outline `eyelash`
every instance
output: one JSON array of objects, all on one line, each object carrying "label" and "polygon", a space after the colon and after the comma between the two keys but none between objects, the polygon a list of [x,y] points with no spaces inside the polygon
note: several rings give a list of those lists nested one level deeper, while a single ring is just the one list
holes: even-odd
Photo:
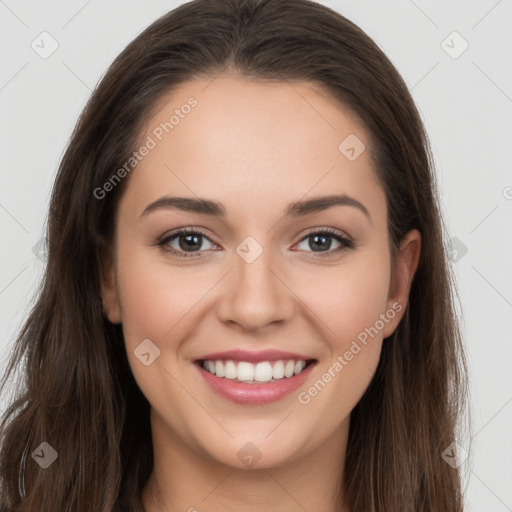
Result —
[{"label": "eyelash", "polygon": [[[326,228],[319,230],[314,230],[307,233],[298,243],[302,242],[311,236],[317,234],[324,234],[336,239],[342,245],[338,249],[317,253],[315,257],[327,257],[332,256],[346,250],[352,249],[356,247],[356,243],[352,240],[341,235],[338,231],[331,228]],[[159,239],[155,245],[159,246],[163,250],[179,257],[198,257],[201,251],[196,251],[195,254],[191,254],[166,247],[169,242],[181,235],[196,234],[208,239],[210,238],[202,231],[196,228],[184,228],[172,233],[164,235]],[[315,251],[306,251],[310,253]]]}]

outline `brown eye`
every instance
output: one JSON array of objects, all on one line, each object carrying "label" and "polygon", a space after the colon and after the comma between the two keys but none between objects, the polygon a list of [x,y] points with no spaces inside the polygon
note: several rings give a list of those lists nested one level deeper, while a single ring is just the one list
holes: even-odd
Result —
[{"label": "brown eye", "polygon": [[213,245],[214,245],[205,234],[197,230],[186,229],[184,230],[180,230],[164,237],[157,245],[161,246],[163,250],[167,251],[180,257],[194,257],[194,253],[200,252],[207,249],[200,249],[203,245],[204,240],[208,240]]},{"label": "brown eye", "polygon": [[[327,229],[319,231],[311,232],[302,239],[300,243],[306,243],[308,247],[313,250],[306,252],[312,252],[316,253],[320,256],[327,256],[337,254],[342,251],[353,248],[355,245],[353,241],[343,236],[336,231],[331,229]],[[333,244],[332,239],[334,239],[340,245],[332,251],[331,249]]]}]

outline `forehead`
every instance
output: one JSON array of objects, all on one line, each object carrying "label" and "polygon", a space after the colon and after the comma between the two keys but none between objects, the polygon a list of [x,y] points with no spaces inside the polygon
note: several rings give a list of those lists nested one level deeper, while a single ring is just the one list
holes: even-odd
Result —
[{"label": "forehead", "polygon": [[155,114],[144,127],[139,143],[152,146],[131,174],[126,199],[139,208],[164,194],[210,197],[226,204],[228,213],[238,205],[257,210],[282,209],[283,205],[309,195],[344,193],[378,204],[386,201],[373,171],[368,134],[355,116],[318,87],[311,83],[262,82],[236,77],[223,77],[215,79],[197,80],[184,83],[160,100]]}]

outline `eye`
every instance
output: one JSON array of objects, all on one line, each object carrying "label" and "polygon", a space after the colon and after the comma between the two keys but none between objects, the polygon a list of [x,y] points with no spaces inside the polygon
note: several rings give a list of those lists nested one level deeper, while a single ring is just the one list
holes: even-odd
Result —
[{"label": "eye", "polygon": [[[203,240],[209,240],[205,233],[197,229],[182,229],[171,234],[166,235],[156,244],[162,247],[162,249],[175,255],[181,257],[195,257],[195,254],[186,254],[189,252],[199,252],[205,249],[201,249]],[[171,242],[176,245],[171,245]]]},{"label": "eye", "polygon": [[[313,231],[306,235],[299,243],[308,243],[314,250],[310,252],[319,253],[316,255],[322,257],[326,256],[330,256],[355,247],[355,242],[331,228],[327,228],[320,231]],[[333,237],[340,245],[337,249],[330,251]]]}]

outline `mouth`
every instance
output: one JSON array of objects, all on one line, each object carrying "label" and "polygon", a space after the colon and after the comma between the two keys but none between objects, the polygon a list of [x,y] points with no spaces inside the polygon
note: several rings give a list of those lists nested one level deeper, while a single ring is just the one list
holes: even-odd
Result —
[{"label": "mouth", "polygon": [[277,382],[284,379],[288,379],[300,374],[310,365],[316,361],[315,359],[303,360],[283,359],[275,361],[262,361],[255,364],[247,361],[219,360],[200,360],[196,363],[204,370],[217,377],[240,383],[248,383],[252,384]]},{"label": "mouth", "polygon": [[299,354],[271,351],[250,352],[244,351],[232,351],[207,355],[194,361],[194,366],[199,369],[200,374],[212,390],[223,397],[240,404],[263,404],[276,401],[291,393],[304,383],[311,371],[318,361]]}]

